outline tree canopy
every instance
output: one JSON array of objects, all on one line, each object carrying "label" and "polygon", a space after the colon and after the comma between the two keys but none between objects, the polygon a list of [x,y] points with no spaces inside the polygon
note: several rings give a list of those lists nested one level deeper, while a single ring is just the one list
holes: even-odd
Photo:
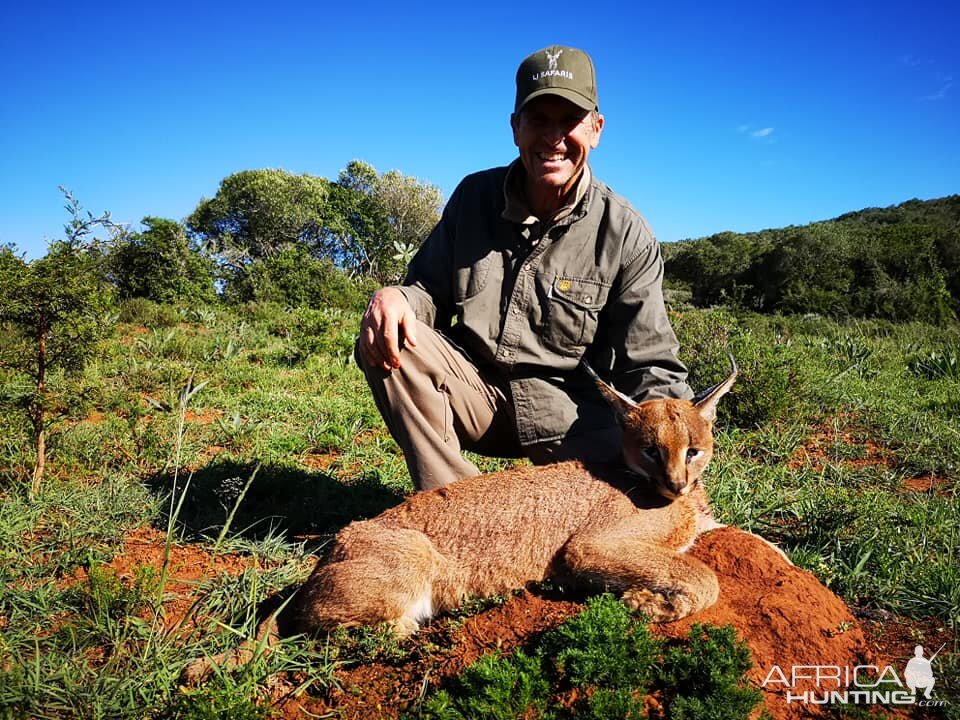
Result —
[{"label": "tree canopy", "polygon": [[394,171],[381,174],[365,162],[353,160],[334,181],[306,174],[296,175],[277,169],[247,170],[224,178],[214,198],[202,200],[185,223],[194,238],[209,244],[224,271],[226,283],[245,286],[234,294],[255,298],[261,291],[255,286],[264,273],[251,271],[252,263],[290,256],[294,249],[316,260],[325,259],[348,274],[372,278],[381,283],[395,282],[401,277],[407,261],[439,218],[442,198],[439,188]]},{"label": "tree canopy", "polygon": [[925,202],[914,200],[886,209],[873,208],[805,226],[743,234],[722,233],[705,238],[664,246],[667,281],[689,285],[693,302],[703,306],[731,301],[756,310],[790,313],[814,312],[835,317],[877,317],[895,320],[919,319],[939,324],[960,314],[960,195]]},{"label": "tree canopy", "polygon": [[140,232],[119,232],[111,243],[107,255],[108,274],[121,299],[146,298],[157,302],[192,301],[209,301],[215,298],[215,266],[211,257],[189,237],[183,225],[173,220],[145,216],[141,223],[145,229]]},{"label": "tree canopy", "polygon": [[296,175],[281,170],[259,169],[238,172],[223,179],[213,199],[203,199],[186,221],[187,228],[197,236],[207,241],[225,265],[234,269],[240,269],[256,260],[271,257],[298,243],[315,250],[322,242],[321,237],[330,224],[328,199],[330,194],[330,182],[324,178],[306,174]]}]

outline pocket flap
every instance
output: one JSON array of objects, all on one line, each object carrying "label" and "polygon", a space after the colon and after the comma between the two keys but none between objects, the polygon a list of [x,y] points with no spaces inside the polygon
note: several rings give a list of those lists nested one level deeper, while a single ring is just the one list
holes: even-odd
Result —
[{"label": "pocket flap", "polygon": [[561,298],[573,304],[584,308],[595,309],[602,306],[606,294],[604,285],[597,281],[585,279],[561,276],[557,276],[551,288],[553,297]]}]

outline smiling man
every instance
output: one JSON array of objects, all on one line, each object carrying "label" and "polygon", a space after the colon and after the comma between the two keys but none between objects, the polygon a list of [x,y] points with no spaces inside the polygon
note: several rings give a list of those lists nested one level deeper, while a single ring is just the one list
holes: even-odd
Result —
[{"label": "smiling man", "polygon": [[479,472],[461,451],[506,457],[528,457],[537,464],[576,458],[589,462],[620,463],[620,430],[596,387],[579,365],[585,359],[620,390],[641,400],[654,397],[690,397],[685,368],[677,358],[677,343],[665,311],[661,288],[663,265],[659,247],[645,220],[629,203],[593,176],[588,163],[590,152],[598,147],[605,120],[599,111],[595,70],[589,55],[575,48],[554,45],[529,55],[516,74],[516,104],[510,122],[519,156],[512,164],[467,176],[454,191],[439,222],[412,260],[403,285],[384,288],[373,295],[362,320],[356,355],[389,430],[403,451],[414,484],[419,490],[436,488]]}]

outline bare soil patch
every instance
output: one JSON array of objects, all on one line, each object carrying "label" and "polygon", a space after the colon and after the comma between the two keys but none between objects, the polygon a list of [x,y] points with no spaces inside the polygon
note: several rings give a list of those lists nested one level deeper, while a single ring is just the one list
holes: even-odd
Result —
[{"label": "bare soil patch", "polygon": [[300,461],[306,467],[316,470],[325,471],[330,469],[338,463],[341,453],[334,451],[327,452],[307,453],[301,456]]},{"label": "bare soil patch", "polygon": [[[787,464],[792,469],[799,469],[805,467],[821,468],[828,464],[841,464],[851,467],[870,467],[874,466],[895,467],[897,463],[892,451],[887,447],[870,439],[860,439],[852,429],[838,429],[830,423],[825,422],[818,427],[792,455]],[[842,447],[856,449],[838,457],[837,448]]]},{"label": "bare soil patch", "polygon": [[903,484],[903,488],[907,491],[932,494],[940,496],[946,496],[956,492],[957,487],[955,482],[947,478],[930,474],[925,474],[904,479]]},{"label": "bare soil patch", "polygon": [[[201,591],[203,582],[222,574],[239,575],[252,566],[263,569],[257,558],[235,554],[215,554],[197,546],[171,544],[163,609],[163,619],[166,629],[174,628],[183,621],[183,628],[193,627],[192,621],[186,617]],[[154,568],[158,577],[163,565],[166,534],[152,527],[142,527],[128,534],[122,547],[107,566],[121,581],[132,582],[138,570],[145,567]],[[79,568],[73,575],[64,580],[63,586],[67,586],[88,581],[87,569]]]}]

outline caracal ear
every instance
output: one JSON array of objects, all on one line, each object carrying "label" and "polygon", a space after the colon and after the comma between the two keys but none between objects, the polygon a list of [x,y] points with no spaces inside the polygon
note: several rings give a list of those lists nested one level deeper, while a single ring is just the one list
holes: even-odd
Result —
[{"label": "caracal ear", "polygon": [[584,360],[581,363],[586,372],[594,381],[601,392],[614,409],[619,419],[622,420],[638,405],[632,398],[618,391],[611,385],[602,380],[590,366]]},{"label": "caracal ear", "polygon": [[731,389],[737,377],[738,371],[737,365],[732,355],[728,353],[728,357],[732,366],[732,372],[724,381],[717,385],[711,387],[695,395],[693,402],[702,417],[709,422],[714,422],[716,418],[716,410],[719,399]]}]

